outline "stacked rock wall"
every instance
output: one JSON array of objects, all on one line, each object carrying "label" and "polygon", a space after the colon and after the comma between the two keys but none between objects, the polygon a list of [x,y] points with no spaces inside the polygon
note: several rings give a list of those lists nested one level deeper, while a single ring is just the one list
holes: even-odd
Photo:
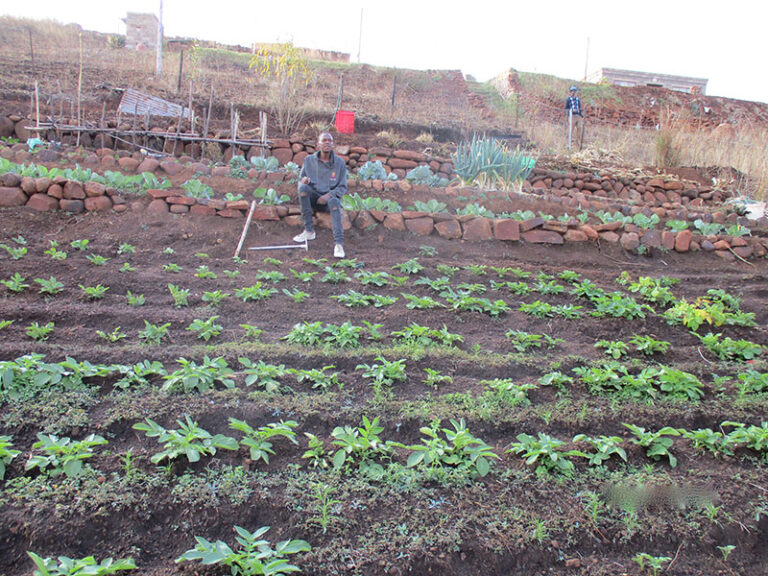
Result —
[{"label": "stacked rock wall", "polygon": [[[721,205],[730,193],[700,183],[659,177],[585,172],[566,173],[536,168],[523,186],[523,193],[562,205],[565,209],[618,212],[627,215],[658,215],[661,222],[658,227],[648,229],[620,222],[583,223],[574,218],[565,222],[537,217],[520,220],[412,211],[386,212],[374,210],[344,211],[344,226],[367,230],[380,226],[388,230],[409,232],[421,236],[438,235],[447,239],[517,241],[555,245],[597,242],[620,243],[627,251],[667,250],[681,252],[701,250],[714,252],[725,258],[764,256],[768,247],[765,222],[755,224],[724,210]],[[146,197],[122,194],[118,190],[93,181],[83,183],[60,176],[49,178],[23,177],[10,172],[0,175],[0,208],[25,207],[37,210],[62,210],[71,213],[130,210],[172,215],[188,214],[240,218],[245,216],[251,205],[247,200],[199,199],[189,197],[182,188],[148,190]],[[150,172],[162,176],[173,176],[183,171],[214,176],[228,176],[230,166],[211,166],[185,158],[156,159],[137,153],[116,156],[112,149],[99,149],[82,159],[82,164],[98,170],[121,170],[128,173]],[[446,177],[452,176],[452,167],[448,161],[405,150],[340,146],[339,152],[353,169],[368,160],[380,160],[393,172],[401,174],[418,165],[425,164]],[[436,198],[456,197],[457,188],[437,189],[415,186],[402,178],[398,180],[349,181],[350,192],[360,192],[364,197],[386,190],[391,196],[412,191],[431,193]],[[705,236],[689,230],[675,231],[663,227],[664,221],[671,218],[689,221],[700,218],[705,222],[749,226],[753,231],[750,237],[718,235]],[[261,206],[256,207],[254,219],[278,221],[297,227],[302,225],[299,207],[295,205]],[[300,163],[312,149],[309,145],[286,141],[277,143],[274,152],[284,164],[290,161]],[[19,163],[39,161],[50,149],[31,156],[24,143],[0,147],[0,156]],[[266,173],[251,169],[247,175],[258,183],[278,187],[291,176],[284,172]],[[318,214],[319,226],[331,226],[326,214]]]},{"label": "stacked rock wall", "polygon": [[[368,161],[381,161],[386,171],[392,172],[402,179],[408,171],[421,165],[428,165],[432,171],[440,177],[449,179],[454,176],[452,161],[448,158],[416,151],[395,149],[385,146],[367,147],[343,144],[339,144],[334,151],[345,160],[350,171],[354,171]],[[215,160],[229,161],[235,154],[249,159],[263,154],[277,158],[280,166],[293,162],[301,166],[305,157],[316,152],[314,141],[301,139],[274,139],[267,151],[260,146],[232,146],[211,142],[205,145],[208,156]],[[130,137],[124,135],[122,140],[115,141],[109,134],[83,132],[80,136],[80,144],[84,147],[101,147],[103,156],[114,156],[116,151],[123,151],[123,157],[130,156],[130,149],[134,148]],[[174,147],[173,140],[151,135],[147,141],[139,139],[138,145],[162,151],[170,155],[175,151],[175,157],[188,156],[192,158],[201,158],[202,149],[199,143],[179,143]],[[23,142],[33,135],[25,127],[30,125],[31,121],[18,115],[0,116],[0,138],[17,138]],[[69,145],[75,142],[75,135],[63,133],[62,143]],[[174,126],[150,128],[158,133],[177,131]],[[50,140],[58,139],[54,130],[40,136]],[[132,125],[113,126],[116,131],[131,131]],[[213,136],[229,137],[225,133]],[[111,169],[115,166],[104,166]]]}]

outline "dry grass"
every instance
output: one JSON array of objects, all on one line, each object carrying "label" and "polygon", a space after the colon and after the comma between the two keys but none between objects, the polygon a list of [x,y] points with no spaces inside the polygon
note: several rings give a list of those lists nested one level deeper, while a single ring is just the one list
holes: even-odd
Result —
[{"label": "dry grass", "polygon": [[[758,128],[745,124],[732,132],[690,127],[698,125],[689,108],[681,105],[668,105],[662,114],[659,129],[624,127],[587,122],[585,132],[585,149],[591,159],[625,165],[666,167],[683,166],[709,167],[731,180],[730,184],[744,195],[760,200],[768,199],[768,128]],[[566,157],[572,156],[579,151],[568,151],[566,125],[540,120],[551,116],[553,103],[559,103],[571,81],[549,76],[519,73],[521,92],[513,101],[505,101],[492,94],[487,94],[489,103],[500,118],[522,130],[542,153]],[[611,86],[580,84],[582,99],[598,105],[607,100],[621,101]],[[731,175],[734,169],[741,175],[734,179]]]},{"label": "dry grass", "polygon": [[[20,112],[28,111],[30,87],[39,81],[42,114],[59,116],[74,113],[80,40],[83,47],[84,82],[83,101],[91,111],[90,121],[98,121],[104,93],[98,86],[132,87],[180,102],[187,102],[191,80],[194,100],[200,116],[214,88],[215,94],[214,122],[228,126],[230,102],[244,109],[242,119],[246,124],[260,110],[268,109],[275,99],[269,79],[258,77],[249,67],[251,54],[201,46],[184,52],[182,88],[177,92],[180,52],[165,51],[162,78],[155,78],[155,52],[134,52],[110,47],[109,36],[80,30],[79,26],[0,16],[0,89],[4,98],[23,102]],[[455,127],[469,134],[490,128],[478,111],[468,106],[466,95],[455,89],[456,83],[450,72],[380,69],[365,65],[311,61],[313,77],[303,94],[304,109],[312,119],[324,125],[332,119],[342,74],[344,87],[342,108],[356,110],[358,119],[386,120],[397,123]],[[717,134],[707,129],[690,129],[690,111],[680,107],[672,109],[661,131],[592,124],[587,120],[585,146],[589,158],[636,166],[653,166],[662,151],[662,163],[690,166],[723,167],[722,172],[730,177],[732,167],[741,174],[736,186],[743,194],[764,200],[768,195],[768,129],[743,125],[732,134]],[[483,95],[497,117],[494,126],[501,124],[524,132],[542,153],[568,157],[565,126],[541,119],[557,117],[562,98],[572,81],[545,75],[518,73],[522,93],[510,101],[501,99],[492,87],[475,83],[472,88]],[[620,99],[611,86],[579,83],[583,100],[597,106],[609,100],[615,103]],[[401,144],[406,136],[390,131],[386,138],[392,147]],[[391,103],[393,92],[397,94],[394,108]]]},{"label": "dry grass", "polygon": [[738,171],[741,175],[735,183],[737,189],[745,195],[764,201],[768,199],[768,129],[745,127],[735,132],[734,137],[727,135],[715,136],[710,132],[683,132],[679,135],[681,154],[681,162],[686,165],[722,167],[731,167]]},{"label": "dry grass", "polygon": [[[587,124],[584,150],[591,160],[629,166],[648,167],[658,165],[657,158],[660,153],[666,153],[667,160],[673,157],[677,160],[666,165],[709,167],[723,174],[718,178],[731,180],[730,184],[743,195],[759,200],[768,200],[768,129],[744,129],[739,131],[734,138],[713,135],[711,130],[686,131],[681,129],[653,130],[623,129],[614,127]],[[531,139],[539,150],[546,154],[569,157],[580,151],[567,151],[566,129],[564,125],[548,123],[538,123],[530,133]],[[741,174],[734,177],[731,168]],[[658,144],[661,137],[667,140],[663,144]]]},{"label": "dry grass", "polygon": [[[68,113],[76,96],[80,37],[83,43],[83,97],[89,121],[98,121],[105,94],[99,86],[131,87],[180,103],[188,101],[191,80],[194,103],[200,118],[214,89],[215,93],[212,123],[228,127],[230,104],[234,103],[241,111],[241,121],[246,124],[258,123],[258,110],[272,111],[275,106],[273,79],[259,77],[249,68],[250,54],[203,44],[184,50],[182,85],[178,89],[180,56],[177,46],[164,52],[162,78],[155,78],[155,55],[153,51],[138,52],[111,48],[108,35],[80,31],[79,26],[64,26],[53,21],[40,21],[3,17],[0,21],[0,94],[5,101],[14,101],[18,112],[28,112],[31,86],[39,82],[43,113],[50,114]],[[343,109],[354,110],[359,121],[390,122],[422,129],[426,126],[475,127],[484,130],[489,128],[480,111],[468,106],[467,97],[456,80],[457,73],[446,72],[382,69],[364,65],[333,62],[310,61],[314,78],[302,93],[303,109],[309,119],[332,120],[343,74]],[[108,106],[108,114],[113,114],[117,105],[115,101]],[[29,46],[30,31],[34,53],[34,64]]]},{"label": "dry grass", "polygon": [[424,144],[434,144],[435,140],[434,141],[434,136],[430,133],[426,132],[422,132],[416,137],[415,141]]},{"label": "dry grass", "polygon": [[397,148],[401,146],[406,139],[400,134],[393,130],[385,130],[377,133],[376,136],[386,142],[389,147],[393,148]]}]

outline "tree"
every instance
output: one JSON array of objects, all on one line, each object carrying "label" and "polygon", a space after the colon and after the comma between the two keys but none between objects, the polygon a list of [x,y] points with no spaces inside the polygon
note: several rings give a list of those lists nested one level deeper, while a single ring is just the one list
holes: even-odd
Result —
[{"label": "tree", "polygon": [[297,128],[306,115],[306,106],[304,102],[306,95],[306,88],[312,79],[312,71],[309,66],[309,62],[300,49],[296,48],[291,42],[268,46],[261,46],[251,59],[250,69],[254,70],[258,77],[277,80],[270,84],[270,106],[276,119],[278,128],[287,135]]}]

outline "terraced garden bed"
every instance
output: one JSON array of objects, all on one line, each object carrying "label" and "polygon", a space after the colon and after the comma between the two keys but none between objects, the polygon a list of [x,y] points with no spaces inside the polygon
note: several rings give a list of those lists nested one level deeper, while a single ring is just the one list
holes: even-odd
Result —
[{"label": "terraced garden bed", "polygon": [[[46,557],[133,559],[141,574],[221,574],[230,569],[177,560],[203,539],[236,547],[235,525],[252,533],[267,525],[274,559],[277,541],[302,540],[286,558],[307,574],[479,573],[494,574],[650,573],[657,564],[672,574],[753,573],[764,566],[768,502],[765,483],[766,333],[766,270],[764,260],[726,262],[698,252],[639,258],[611,244],[567,244],[557,249],[518,243],[453,241],[398,232],[375,233],[353,228],[347,234],[348,260],[330,259],[330,231],[322,229],[308,251],[246,252],[243,261],[231,260],[241,222],[208,216],[174,219],[143,213],[82,215],[5,210],[0,227],[0,241],[18,251],[3,251],[0,294],[2,401],[0,435],[7,436],[1,499],[2,574],[28,574],[34,565],[27,552]],[[294,229],[267,221],[254,223],[245,246],[284,244]],[[86,443],[75,465],[50,446],[65,440]],[[212,436],[195,449],[174,443],[181,433]]]}]

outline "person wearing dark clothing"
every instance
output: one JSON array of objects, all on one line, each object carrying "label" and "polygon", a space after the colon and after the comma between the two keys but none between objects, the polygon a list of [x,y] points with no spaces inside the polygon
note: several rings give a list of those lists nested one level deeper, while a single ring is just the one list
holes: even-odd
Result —
[{"label": "person wearing dark clothing", "polygon": [[570,94],[565,103],[565,108],[566,112],[568,136],[569,136],[568,143],[570,149],[572,141],[578,143],[580,149],[583,142],[584,124],[582,105],[578,92],[578,89],[576,85],[570,87]]},{"label": "person wearing dark clothing", "polygon": [[313,216],[314,210],[323,210],[330,211],[334,243],[334,257],[344,258],[341,198],[347,191],[347,171],[345,161],[333,153],[334,142],[331,133],[323,132],[318,136],[317,152],[305,158],[299,177],[298,190],[304,231],[293,238],[296,243],[315,239]]}]

